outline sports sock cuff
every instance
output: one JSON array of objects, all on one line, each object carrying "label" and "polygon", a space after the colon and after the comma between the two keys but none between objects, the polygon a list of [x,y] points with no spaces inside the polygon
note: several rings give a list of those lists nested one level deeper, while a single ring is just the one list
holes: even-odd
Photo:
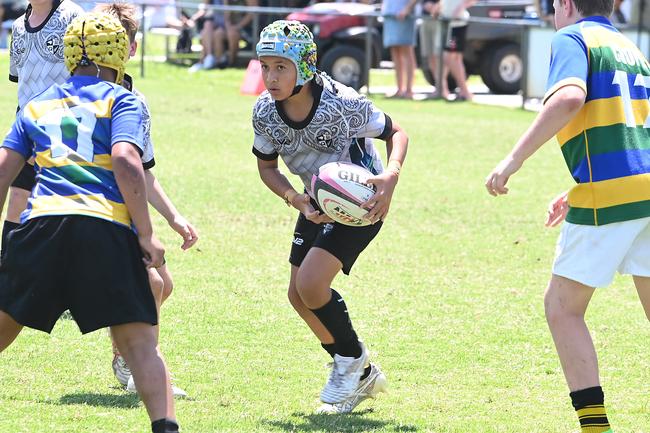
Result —
[{"label": "sports sock cuff", "polygon": [[336,353],[336,344],[332,343],[333,344],[325,344],[321,343],[322,348],[327,351],[329,355],[333,358]]},{"label": "sports sock cuff", "polygon": [[162,419],[156,420],[151,423],[152,433],[179,433],[179,425],[174,421],[164,418]]},{"label": "sports sock cuff", "polygon": [[575,410],[578,410],[587,406],[594,405],[604,405],[604,395],[602,387],[598,386],[572,392],[569,394],[572,401],[572,404]]},{"label": "sports sock cuff", "polygon": [[332,296],[332,298],[338,302],[344,302],[342,301],[338,301],[343,299],[342,297],[335,289],[331,288],[330,288]]}]

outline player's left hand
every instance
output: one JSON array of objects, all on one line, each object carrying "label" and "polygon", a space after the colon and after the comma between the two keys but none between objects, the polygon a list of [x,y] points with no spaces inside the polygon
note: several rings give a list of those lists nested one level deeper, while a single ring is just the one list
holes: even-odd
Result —
[{"label": "player's left hand", "polygon": [[523,163],[509,156],[508,156],[497,165],[490,174],[486,177],[485,186],[489,194],[496,196],[508,193],[509,190],[506,185],[510,177],[520,169]]},{"label": "player's left hand", "polygon": [[549,204],[547,214],[547,218],[545,222],[545,226],[550,227],[554,227],[561,223],[565,219],[569,209],[568,202],[568,191],[565,191],[554,198]]},{"label": "player's left hand", "polygon": [[379,221],[383,221],[386,217],[389,210],[390,204],[394,190],[398,180],[398,175],[388,169],[382,173],[367,180],[367,183],[376,186],[376,193],[367,201],[360,206],[370,211],[362,218],[369,220],[373,224]]},{"label": "player's left hand", "polygon": [[181,250],[186,250],[192,247],[198,240],[198,235],[197,231],[192,224],[187,221],[182,215],[176,215],[173,221],[169,222],[170,227],[180,235],[183,239],[183,243],[181,246]]},{"label": "player's left hand", "polygon": [[400,11],[396,16],[396,17],[399,21],[403,21],[409,14],[410,12],[408,8],[409,7],[406,7]]}]

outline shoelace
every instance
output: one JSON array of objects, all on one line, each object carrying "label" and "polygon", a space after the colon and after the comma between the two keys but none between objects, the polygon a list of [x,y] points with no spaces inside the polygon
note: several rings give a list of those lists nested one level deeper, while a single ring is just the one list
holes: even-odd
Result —
[{"label": "shoelace", "polygon": [[332,363],[332,368],[329,379],[329,382],[333,385],[337,387],[342,383],[343,379],[343,375],[339,374],[338,371],[336,363]]}]

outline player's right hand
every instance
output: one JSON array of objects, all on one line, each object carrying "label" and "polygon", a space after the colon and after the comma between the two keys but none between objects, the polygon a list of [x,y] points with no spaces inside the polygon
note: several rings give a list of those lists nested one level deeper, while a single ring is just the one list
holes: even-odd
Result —
[{"label": "player's right hand", "polygon": [[509,190],[506,185],[511,175],[517,172],[522,167],[522,162],[508,156],[497,165],[490,174],[486,177],[485,186],[489,194],[496,196],[508,193]]},{"label": "player's right hand", "polygon": [[549,204],[545,226],[550,227],[554,227],[561,223],[565,219],[569,209],[568,202],[568,191],[565,191],[554,198]]},{"label": "player's right hand", "polygon": [[296,195],[292,200],[291,204],[298,210],[310,221],[316,224],[329,223],[335,222],[325,214],[322,214],[312,206],[309,195],[305,193]]},{"label": "player's right hand", "polygon": [[147,268],[157,268],[163,265],[165,261],[164,258],[165,251],[163,246],[157,238],[152,234],[148,236],[138,235],[138,240],[143,253],[143,262]]},{"label": "player's right hand", "polygon": [[183,239],[183,243],[180,247],[184,250],[191,248],[198,240],[198,235],[197,231],[192,224],[187,221],[184,217],[180,215],[176,215],[173,220],[169,223],[173,230],[177,232]]}]

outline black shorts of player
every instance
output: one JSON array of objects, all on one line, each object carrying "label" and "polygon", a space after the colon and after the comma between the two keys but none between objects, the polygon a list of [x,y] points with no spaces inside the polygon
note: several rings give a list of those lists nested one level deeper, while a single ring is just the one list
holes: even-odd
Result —
[{"label": "black shorts of player", "polygon": [[449,52],[457,52],[461,53],[464,51],[466,43],[467,25],[457,27],[449,27],[444,49],[444,51]]},{"label": "black shorts of player", "polygon": [[29,220],[10,233],[4,257],[0,266],[0,308],[20,324],[49,333],[62,313],[69,309],[83,334],[105,327],[135,322],[157,324],[157,313],[137,237],[130,229],[99,218],[75,215],[45,216]]},{"label": "black shorts of player", "polygon": [[36,173],[34,167],[30,164],[26,162],[20,172],[11,185],[13,187],[23,189],[31,192],[36,182]]},{"label": "black shorts of player", "polygon": [[310,221],[301,213],[296,222],[289,261],[293,265],[299,267],[312,247],[322,248],[337,258],[342,264],[343,273],[349,275],[351,268],[358,257],[379,232],[383,223],[381,221],[374,224],[362,227],[354,227],[336,223],[316,224]]}]

